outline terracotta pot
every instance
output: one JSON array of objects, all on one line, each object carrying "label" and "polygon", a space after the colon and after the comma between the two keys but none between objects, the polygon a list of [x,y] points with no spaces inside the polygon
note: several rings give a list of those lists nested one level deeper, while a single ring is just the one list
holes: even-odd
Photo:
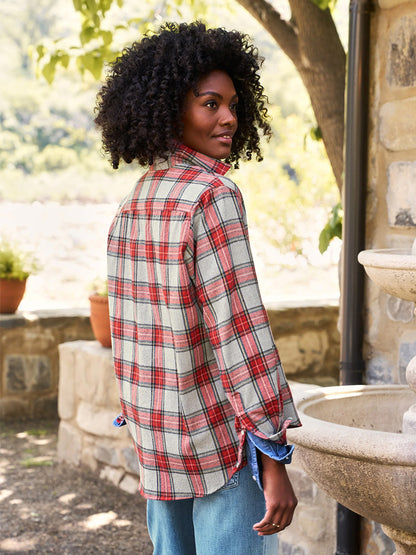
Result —
[{"label": "terracotta pot", "polygon": [[0,313],[6,313],[8,314],[16,312],[25,292],[26,283],[26,279],[22,280],[14,279],[0,279]]},{"label": "terracotta pot", "polygon": [[111,347],[111,340],[110,323],[109,312],[108,297],[100,295],[92,295],[89,297],[90,303],[90,310],[91,308],[90,318],[91,324],[95,338],[100,342],[103,347]]}]

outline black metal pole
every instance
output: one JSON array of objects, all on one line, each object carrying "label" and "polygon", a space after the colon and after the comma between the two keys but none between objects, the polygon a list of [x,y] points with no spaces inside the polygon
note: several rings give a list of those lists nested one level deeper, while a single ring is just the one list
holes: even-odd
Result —
[{"label": "black metal pole", "polygon": [[344,212],[341,287],[341,330],[340,381],[342,385],[361,384],[364,365],[362,354],[363,332],[363,297],[364,269],[357,259],[358,253],[365,248],[365,207],[367,176],[367,154],[369,71],[369,28],[371,4],[366,0],[351,0],[347,81],[346,131],[345,140],[345,178],[343,194],[343,202]]},{"label": "black metal pole", "polygon": [[[345,175],[343,197],[344,212],[341,287],[341,342],[340,365],[340,385],[361,384],[365,367],[362,353],[363,335],[364,270],[357,260],[358,253],[365,248],[365,206],[367,181],[369,72],[370,17],[372,9],[371,0],[351,0],[350,5],[347,80],[346,130],[345,139]],[[336,555],[360,555],[360,517],[342,505],[337,506],[337,548]]]}]

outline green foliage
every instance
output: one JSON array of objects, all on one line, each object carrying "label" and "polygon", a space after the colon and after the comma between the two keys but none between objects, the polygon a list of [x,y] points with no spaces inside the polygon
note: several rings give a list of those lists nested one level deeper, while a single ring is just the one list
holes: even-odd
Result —
[{"label": "green foliage", "polygon": [[23,251],[19,246],[3,240],[0,244],[0,279],[17,279],[23,281],[31,274],[38,272],[40,269],[38,262],[32,253]]},{"label": "green foliage", "polygon": [[[61,50],[57,50],[57,51],[50,55],[49,60],[42,68],[41,72],[49,84],[53,82],[55,75],[57,65],[60,64],[65,68],[67,68],[69,64],[69,55],[65,52]],[[39,45],[36,50],[38,54],[38,60],[40,61],[46,53],[46,49],[43,45]]]},{"label": "green foliage", "polygon": [[58,145],[49,144],[36,156],[34,164],[34,171],[54,171],[67,168],[78,162],[78,157],[75,151]]},{"label": "green foliage", "polygon": [[[20,169],[26,174],[31,174],[54,170],[64,169],[79,163],[79,157],[94,146],[97,140],[90,112],[87,105],[80,108],[76,105],[72,107],[72,103],[62,104],[61,98],[55,100],[49,97],[46,104],[44,89],[50,89],[45,85],[37,82],[29,88],[27,84],[18,91],[6,91],[3,95],[4,106],[0,111],[0,169]],[[21,82],[17,80],[15,85],[19,86]]]},{"label": "green foliage", "polygon": [[244,195],[250,223],[263,230],[269,241],[283,253],[290,253],[308,258],[303,246],[310,237],[311,223],[323,221],[324,216],[322,206],[333,205],[339,197],[333,174],[322,143],[311,140],[304,141],[306,124],[300,116],[292,115],[286,118],[282,117],[279,109],[275,107],[271,112],[273,116],[272,126],[276,137],[263,147],[264,161],[260,164],[253,163],[243,164],[240,170],[234,172],[232,177],[239,185]]},{"label": "green foliage", "polygon": [[323,137],[321,128],[320,127],[315,125],[314,127],[313,125],[309,131],[309,135],[313,140],[318,141],[322,140]]},{"label": "green foliage", "polygon": [[331,241],[336,237],[342,239],[342,232],[343,212],[342,207],[340,202],[331,208],[327,223],[321,232],[319,238],[319,249],[321,253],[324,253],[328,248]]},{"label": "green foliage", "polygon": [[131,7],[126,8],[124,0],[73,0],[74,9],[80,16],[80,25],[77,45],[72,41],[63,42],[61,38],[50,41],[44,41],[37,44],[31,51],[36,61],[38,75],[42,75],[50,85],[54,81],[56,73],[58,67],[68,68],[71,59],[75,60],[78,71],[84,76],[87,71],[95,80],[99,80],[102,76],[105,65],[114,61],[120,54],[124,46],[148,32],[156,29],[162,21],[175,19],[184,20],[205,19],[218,8],[223,9],[229,2],[216,0],[209,2],[202,0],[165,0],[159,4],[151,0],[142,0],[134,5],[134,16],[131,12]]},{"label": "green foliage", "polygon": [[46,436],[51,432],[45,429],[33,428],[34,429],[29,429],[25,432],[28,436],[37,437],[44,437]]},{"label": "green foliage", "polygon": [[[57,39],[48,44],[40,43],[35,47],[38,74],[42,74],[49,84],[54,81],[57,67],[68,68],[71,58],[75,58],[78,69],[82,75],[88,70],[97,81],[100,77],[105,63],[113,61],[120,54],[120,49],[113,46],[114,38],[112,30],[102,28],[107,14],[113,4],[112,0],[73,0],[74,9],[79,13],[81,20],[80,30],[78,35],[79,46],[61,46],[61,39]],[[123,6],[123,0],[113,0],[120,8]],[[126,28],[123,26],[117,26],[117,29]]]},{"label": "green foliage", "polygon": [[312,2],[322,10],[324,10],[328,9],[331,11],[333,11],[335,7],[337,0],[311,0]]},{"label": "green foliage", "polygon": [[[38,43],[48,36],[62,29],[60,20],[57,17],[56,8],[57,0],[19,0],[16,2],[9,2],[6,0],[0,0],[0,9],[1,13],[0,24],[0,40],[6,40],[8,44],[6,49],[2,43],[2,49],[6,57],[6,65],[12,61],[18,67],[20,75],[28,77],[32,76],[32,71],[31,52],[34,44]],[[2,63],[3,80],[4,80],[5,64]],[[13,56],[10,55],[13,49]],[[12,50],[8,47],[12,45]]]},{"label": "green foliage", "polygon": [[54,461],[49,458],[39,457],[32,457],[34,458],[29,458],[21,460],[20,463],[23,466],[28,468],[41,467],[49,467],[54,465]]}]

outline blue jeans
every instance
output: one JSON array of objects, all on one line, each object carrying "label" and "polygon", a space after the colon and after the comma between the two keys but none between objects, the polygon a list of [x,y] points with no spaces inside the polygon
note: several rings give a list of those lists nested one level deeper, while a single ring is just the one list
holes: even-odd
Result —
[{"label": "blue jeans", "polygon": [[250,469],[248,465],[233,476],[226,486],[206,497],[171,501],[147,500],[147,521],[149,533],[154,547],[154,555],[278,555],[278,541],[277,534],[270,536],[259,536],[251,527],[262,519],[265,513],[264,495],[252,478]]}]

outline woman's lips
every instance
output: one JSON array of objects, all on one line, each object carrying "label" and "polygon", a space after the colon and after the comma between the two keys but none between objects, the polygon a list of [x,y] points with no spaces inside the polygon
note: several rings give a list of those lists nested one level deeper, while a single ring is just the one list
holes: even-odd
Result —
[{"label": "woman's lips", "polygon": [[226,134],[222,134],[220,135],[216,135],[214,138],[218,140],[222,143],[227,145],[231,145],[232,143],[233,138],[232,135]]}]

